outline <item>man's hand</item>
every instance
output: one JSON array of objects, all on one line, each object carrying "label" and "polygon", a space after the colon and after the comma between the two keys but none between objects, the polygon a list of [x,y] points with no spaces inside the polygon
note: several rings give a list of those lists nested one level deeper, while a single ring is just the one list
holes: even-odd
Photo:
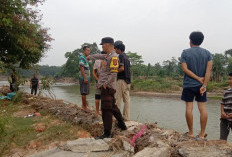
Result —
[{"label": "man's hand", "polygon": [[198,81],[202,84],[204,83],[204,79],[206,78],[203,77],[199,77]]},{"label": "man's hand", "polygon": [[232,113],[231,113],[227,115],[227,118],[232,118]]},{"label": "man's hand", "polygon": [[90,59],[88,55],[86,58],[89,62]]},{"label": "man's hand", "polygon": [[88,84],[88,81],[85,77],[84,82],[86,84]]},{"label": "man's hand", "polygon": [[107,86],[103,85],[103,88],[106,89],[106,87]]},{"label": "man's hand", "polygon": [[224,112],[221,113],[221,118],[224,119],[230,118],[229,117],[230,114],[231,114],[232,117],[232,114],[230,113],[229,115],[225,115],[227,114]]},{"label": "man's hand", "polygon": [[203,95],[206,91],[206,87],[202,86],[200,89],[200,93],[202,97]]}]

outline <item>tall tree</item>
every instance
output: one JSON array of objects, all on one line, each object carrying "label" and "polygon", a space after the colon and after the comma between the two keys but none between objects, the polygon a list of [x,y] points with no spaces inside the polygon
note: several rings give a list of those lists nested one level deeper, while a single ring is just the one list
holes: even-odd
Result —
[{"label": "tall tree", "polygon": [[44,54],[50,47],[49,43],[52,39],[48,33],[47,34],[48,29],[44,28],[40,25],[41,17],[37,8],[38,5],[43,3],[45,0],[1,0],[0,5],[0,49],[0,60],[5,68],[10,69],[14,72],[16,67],[26,69],[39,62],[40,58],[44,56]]}]

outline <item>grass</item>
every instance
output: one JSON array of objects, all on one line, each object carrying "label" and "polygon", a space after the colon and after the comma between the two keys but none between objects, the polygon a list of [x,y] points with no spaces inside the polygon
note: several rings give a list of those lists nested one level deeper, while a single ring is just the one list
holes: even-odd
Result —
[{"label": "grass", "polygon": [[[42,142],[42,145],[46,145],[56,141],[63,141],[72,140],[77,138],[77,132],[83,129],[75,125],[75,126],[70,123],[59,120],[54,116],[49,114],[45,111],[41,111],[41,117],[31,117],[27,118],[21,117],[13,117],[14,113],[20,111],[29,109],[21,101],[17,101],[13,102],[8,100],[0,100],[0,152],[0,156],[7,155],[11,154],[11,149],[17,148],[22,149],[27,148],[30,142],[31,141]],[[43,132],[35,132],[34,125],[40,123],[46,125],[46,130]]]},{"label": "grass", "polygon": [[[146,79],[136,79],[132,81],[132,90],[137,91],[143,91],[156,92],[160,92],[164,93],[176,91],[181,91],[182,89],[183,80],[170,78],[170,77],[163,78],[161,77],[153,77],[155,78],[144,80]],[[209,92],[221,92],[221,91],[229,88],[227,79],[222,81],[223,82],[218,82],[210,81],[208,85],[207,90]]]},{"label": "grass", "polygon": [[166,92],[179,91],[182,84],[179,83],[179,81],[169,78],[161,78],[157,77],[157,78],[147,80],[137,79],[132,82],[132,90],[138,91],[142,91],[159,92]]}]

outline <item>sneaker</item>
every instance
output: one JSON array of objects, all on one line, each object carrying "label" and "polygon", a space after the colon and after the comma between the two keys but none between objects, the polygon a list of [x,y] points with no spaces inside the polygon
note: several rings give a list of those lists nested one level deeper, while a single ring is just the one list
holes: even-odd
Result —
[{"label": "sneaker", "polygon": [[103,139],[106,138],[110,138],[112,136],[103,134],[102,136],[96,137],[95,136],[95,140]]}]

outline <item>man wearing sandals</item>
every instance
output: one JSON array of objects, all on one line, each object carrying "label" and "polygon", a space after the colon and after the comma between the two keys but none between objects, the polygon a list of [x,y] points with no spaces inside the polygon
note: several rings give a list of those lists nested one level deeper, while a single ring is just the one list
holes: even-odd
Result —
[{"label": "man wearing sandals", "polygon": [[183,83],[183,90],[182,94],[181,99],[186,102],[186,119],[189,131],[188,131],[187,135],[190,137],[194,137],[193,128],[193,116],[192,112],[193,108],[193,103],[194,97],[198,104],[198,108],[200,112],[200,119],[201,129],[200,133],[197,137],[196,139],[199,140],[204,140],[205,136],[205,132],[207,121],[208,115],[207,117],[206,104],[207,100],[206,93],[206,89],[210,78],[212,66],[212,58],[211,53],[207,50],[200,47],[200,46],[204,39],[204,35],[200,32],[192,32],[189,37],[190,41],[190,46],[191,48],[183,50],[181,57],[181,64],[184,74],[185,72]]}]

